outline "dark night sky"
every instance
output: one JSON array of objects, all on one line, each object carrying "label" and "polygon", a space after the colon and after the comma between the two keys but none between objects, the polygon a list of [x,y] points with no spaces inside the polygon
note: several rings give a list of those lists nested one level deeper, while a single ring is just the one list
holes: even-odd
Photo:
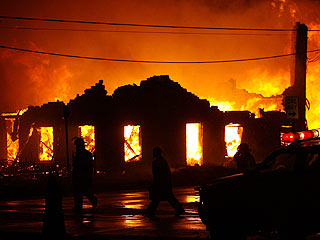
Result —
[{"label": "dark night sky", "polygon": [[[286,58],[264,61],[223,64],[186,65],[119,63],[72,59],[18,52],[0,49],[0,90],[1,100],[0,111],[10,111],[30,105],[38,105],[57,99],[67,101],[102,78],[110,95],[120,85],[136,83],[151,76],[163,74],[168,75],[190,91],[201,97],[211,97],[218,101],[228,101],[236,109],[254,109],[260,106],[254,97],[261,98],[261,94],[268,96],[280,94],[289,84],[290,69],[292,58]],[[1,45],[52,52],[89,56],[124,59],[172,61],[198,61],[248,58],[284,54],[292,51],[290,32],[276,33],[272,32],[267,35],[194,35],[117,33],[95,32],[20,30],[6,29],[4,27],[34,27],[88,29],[191,32],[196,30],[177,30],[122,27],[24,21],[0,19]],[[276,0],[272,1],[218,0],[153,0],[145,1],[139,0],[61,1],[35,1],[1,0],[0,16],[11,16],[111,22],[170,25],[263,28],[292,28],[297,21],[307,24],[309,28],[320,29],[319,9],[320,1]],[[317,33],[309,36],[309,50],[320,48]],[[317,62],[308,68],[312,75],[308,79],[310,85],[317,81]],[[315,96],[319,86],[315,86],[308,90],[312,106],[317,107],[318,103]],[[213,33],[240,33],[209,30]],[[236,82],[236,88],[232,87],[231,82]],[[249,32],[252,33],[265,34],[265,32]]]}]

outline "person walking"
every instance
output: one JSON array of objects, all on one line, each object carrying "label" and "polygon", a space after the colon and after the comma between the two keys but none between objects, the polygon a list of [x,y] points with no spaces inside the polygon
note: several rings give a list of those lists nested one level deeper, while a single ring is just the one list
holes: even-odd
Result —
[{"label": "person walking", "polygon": [[154,216],[155,213],[160,201],[168,201],[175,210],[175,215],[178,216],[186,212],[183,207],[174,195],[172,191],[171,174],[170,169],[167,162],[163,157],[161,148],[155,147],[153,150],[154,159],[152,163],[153,183],[152,187],[150,191],[150,199],[152,200],[147,209],[145,213],[149,216]]},{"label": "person walking", "polygon": [[76,147],[76,150],[72,158],[73,166],[72,177],[72,181],[74,193],[74,211],[81,211],[83,203],[83,195],[85,195],[91,203],[94,208],[96,207],[98,202],[97,198],[93,193],[92,187],[93,167],[93,157],[90,151],[85,149],[85,141],[81,138],[77,138],[73,141]]}]

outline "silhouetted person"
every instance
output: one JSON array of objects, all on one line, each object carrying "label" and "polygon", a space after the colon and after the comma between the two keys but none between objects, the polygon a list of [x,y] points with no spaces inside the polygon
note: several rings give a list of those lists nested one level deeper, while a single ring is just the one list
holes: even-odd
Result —
[{"label": "silhouetted person", "polygon": [[59,239],[66,235],[66,231],[64,221],[64,216],[62,206],[62,198],[61,185],[58,179],[58,176],[51,172],[48,177],[48,186],[45,203],[46,203],[45,208],[45,214],[43,224],[43,234],[46,239]]},{"label": "silhouetted person", "polygon": [[248,144],[246,143],[242,143],[238,146],[237,150],[238,149],[237,153],[235,154],[233,159],[236,163],[239,170],[246,170],[254,168],[256,164],[254,157],[253,157],[250,152],[252,150],[250,149]]},{"label": "silhouetted person", "polygon": [[171,174],[170,169],[166,160],[162,156],[162,151],[159,147],[153,148],[153,153],[154,159],[152,163],[153,183],[152,188],[150,194],[150,199],[152,200],[146,211],[146,215],[153,216],[160,202],[160,201],[167,200],[175,210],[177,216],[185,212],[183,207],[175,197],[172,191]]},{"label": "silhouetted person", "polygon": [[83,202],[83,195],[85,195],[91,203],[93,207],[97,207],[97,197],[93,193],[92,187],[93,167],[93,159],[92,155],[89,151],[85,149],[85,141],[81,138],[76,138],[74,142],[75,146],[76,146],[76,150],[72,158],[73,163],[72,180],[74,191],[74,211],[81,211]]}]

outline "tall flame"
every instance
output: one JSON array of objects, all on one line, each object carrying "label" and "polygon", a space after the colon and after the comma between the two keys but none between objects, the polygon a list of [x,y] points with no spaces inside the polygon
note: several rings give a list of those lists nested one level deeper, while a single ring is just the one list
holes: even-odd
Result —
[{"label": "tall flame", "polygon": [[48,161],[52,160],[53,154],[53,127],[40,127],[38,131],[39,131],[40,135],[40,143],[39,160],[42,161]]},{"label": "tall flame", "polygon": [[129,162],[138,161],[142,158],[141,154],[142,152],[141,137],[141,133],[140,126],[138,125],[132,126],[134,125],[129,125],[124,127],[124,140],[125,162]]},{"label": "tall flame", "polygon": [[[0,56],[1,74],[3,86],[0,90],[0,94],[3,98],[0,108],[4,105],[11,108],[23,105],[38,105],[56,98],[66,101],[99,79],[115,79],[108,82],[108,93],[113,92],[116,88],[125,84],[137,84],[145,76],[159,75],[164,72],[170,75],[173,79],[197,95],[210,96],[215,98],[220,110],[248,110],[256,114],[259,107],[269,110],[281,110],[282,98],[264,99],[273,95],[280,95],[290,84],[290,63],[293,58],[280,58],[267,60],[214,65],[195,65],[183,64],[179,65],[167,64],[159,65],[125,64],[125,70],[121,63],[117,62],[105,64],[97,61],[81,61],[12,51],[1,49]],[[44,41],[43,31],[25,31],[8,29],[7,33],[2,35],[4,43],[36,50],[57,49],[62,53],[73,53],[85,56],[97,56],[124,59],[143,59],[169,61],[192,61],[238,59],[268,56],[290,53],[292,44],[291,33],[285,32],[248,32],[240,33],[221,31],[187,31],[201,34],[161,34],[103,33],[86,32],[86,37],[71,31],[65,32],[73,42],[67,47],[61,36],[54,31],[45,31],[46,38],[53,41]],[[217,0],[214,4],[210,1],[156,1],[123,0],[125,1],[101,1],[95,4],[95,9],[103,9],[102,13],[96,10],[95,15],[89,14],[86,1],[77,1],[77,9],[74,9],[74,1],[66,1],[52,5],[52,14],[62,7],[69,10],[72,19],[86,19],[104,22],[104,16],[108,15],[113,22],[138,22],[147,24],[196,26],[224,26],[250,28],[293,28],[297,21],[304,23],[311,29],[320,29],[318,13],[320,8],[319,1],[311,0],[231,1]],[[311,109],[307,114],[309,128],[317,128],[320,124],[319,116],[320,110],[318,96],[319,62],[308,63],[307,96],[311,104]],[[308,50],[318,49],[320,44],[318,32],[308,32]],[[10,1],[3,1],[2,7],[11,11],[12,15],[19,15],[20,7],[13,7]],[[29,2],[31,9],[38,10],[46,6],[45,1]],[[229,79],[233,79],[239,84],[234,89],[226,85]],[[3,19],[3,23],[9,26],[13,22]],[[118,26],[116,30],[130,30]],[[126,11],[134,8],[138,11]],[[315,54],[308,53],[308,58]],[[156,8],[157,14],[153,14]]]},{"label": "tall flame", "polygon": [[233,157],[237,151],[237,147],[241,144],[241,140],[243,131],[243,126],[242,128],[240,124],[235,124],[231,123],[225,126],[225,139],[227,150],[227,157]]},{"label": "tall flame", "polygon": [[14,124],[14,119],[6,119],[7,135],[7,160],[12,161],[13,161],[16,159],[19,149],[19,143],[18,139],[14,141],[13,141],[11,137],[11,133],[13,132]]},{"label": "tall flame", "polygon": [[187,165],[192,166],[199,165],[200,167],[203,163],[203,125],[200,123],[189,123],[187,124],[186,125],[186,139],[187,159]]},{"label": "tall flame", "polygon": [[[319,83],[320,79],[320,66],[319,62],[320,58],[320,52],[315,52],[317,53],[308,54],[307,77],[306,75],[307,80],[306,87],[306,96],[309,101],[310,105],[310,110],[306,112],[308,123],[308,128],[311,129],[320,127],[320,122],[319,118],[320,110],[320,104],[319,95],[320,87]],[[308,48],[316,49],[320,49],[320,41],[319,43],[320,38],[318,32],[308,32]],[[315,24],[308,26],[311,29],[320,29],[320,24]]]},{"label": "tall flame", "polygon": [[80,130],[80,134],[82,138],[83,138],[86,143],[86,149],[92,153],[94,153],[95,149],[95,127],[91,125],[90,125],[79,126]]},{"label": "tall flame", "polygon": [[[19,125],[15,125],[15,123],[18,123],[18,118],[24,113],[28,110],[27,107],[26,109],[22,109],[15,112],[9,113],[2,113],[1,116],[4,117],[6,126],[6,132],[7,146],[6,144],[7,150],[7,157],[8,163],[9,163],[15,160],[20,161],[17,159],[19,152],[19,140],[18,131]],[[14,138],[14,142],[13,139],[12,134],[16,135]]]}]

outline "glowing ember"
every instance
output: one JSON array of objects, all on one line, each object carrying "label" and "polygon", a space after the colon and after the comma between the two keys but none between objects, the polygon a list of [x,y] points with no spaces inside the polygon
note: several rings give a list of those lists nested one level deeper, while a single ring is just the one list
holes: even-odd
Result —
[{"label": "glowing ember", "polygon": [[124,144],[125,158],[125,162],[129,162],[138,161],[141,159],[142,146],[141,145],[141,135],[140,126],[138,125],[134,126],[130,125],[124,127]]},{"label": "glowing ember", "polygon": [[243,126],[242,128],[240,124],[235,124],[231,123],[225,126],[225,139],[227,151],[227,157],[233,157],[237,151],[237,147],[240,145],[243,131]]},{"label": "glowing ember", "polygon": [[256,97],[246,98],[248,99],[239,97],[238,102],[236,101],[219,101],[211,97],[207,97],[206,99],[210,102],[210,106],[217,106],[220,111],[247,111],[247,110],[255,114],[256,117],[261,117],[259,112],[259,108],[264,109],[264,111],[281,111],[283,110],[282,101],[282,97],[281,95],[275,96],[270,97],[272,98],[265,98],[261,96],[263,95],[256,95]]},{"label": "glowing ember", "polygon": [[210,106],[218,106],[218,109],[221,111],[231,111],[235,108],[232,106],[236,103],[232,102],[226,101],[217,101],[213,98],[210,97],[206,99],[210,102]]},{"label": "glowing ember", "polygon": [[19,149],[19,141],[16,139],[14,142],[11,137],[11,133],[13,132],[14,128],[14,119],[6,119],[7,137],[7,160],[12,161],[13,161],[16,159]]},{"label": "glowing ember", "polygon": [[[29,109],[23,109],[21,110],[16,111],[18,112],[10,113],[2,113],[1,116],[5,118],[6,127],[7,151],[7,158],[9,165],[13,161],[20,161],[16,158],[18,158],[19,150],[18,129],[19,129],[18,120],[19,117]],[[17,125],[14,124],[16,123]]]},{"label": "glowing ember", "polygon": [[80,135],[84,140],[86,143],[86,149],[92,153],[94,153],[95,149],[95,127],[91,125],[83,125],[85,126],[80,126]]},{"label": "glowing ember", "polygon": [[53,127],[40,127],[38,131],[39,131],[40,137],[40,143],[39,160],[42,161],[48,161],[52,160],[53,154]]},{"label": "glowing ember", "polygon": [[20,110],[16,111],[18,112],[12,113],[2,113],[1,116],[6,117],[10,117],[15,116],[13,117],[20,116],[28,110],[28,108]]},{"label": "glowing ember", "polygon": [[201,123],[189,123],[187,124],[186,125],[186,140],[187,160],[187,165],[192,166],[199,165],[200,167],[203,163],[203,127]]}]

